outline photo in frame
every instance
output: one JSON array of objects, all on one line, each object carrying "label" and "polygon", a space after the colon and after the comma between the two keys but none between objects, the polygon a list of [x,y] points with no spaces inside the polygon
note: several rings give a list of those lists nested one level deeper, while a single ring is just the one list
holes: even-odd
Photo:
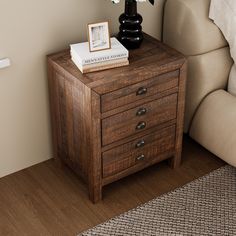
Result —
[{"label": "photo in frame", "polygon": [[109,30],[109,23],[107,22],[98,22],[100,23],[96,23],[88,24],[88,34],[89,48],[90,52],[105,50],[110,49],[111,47],[110,35]]}]

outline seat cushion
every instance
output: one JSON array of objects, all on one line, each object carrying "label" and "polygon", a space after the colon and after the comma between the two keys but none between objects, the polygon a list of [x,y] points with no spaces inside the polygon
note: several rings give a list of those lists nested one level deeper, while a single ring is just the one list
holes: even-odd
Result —
[{"label": "seat cushion", "polygon": [[164,17],[164,21],[163,38],[164,42],[186,55],[194,55],[206,53],[210,51],[215,50],[222,47],[226,47],[227,43],[218,27],[210,20],[208,16],[209,14],[210,0],[167,0],[165,7]]},{"label": "seat cushion", "polygon": [[223,90],[219,90],[210,94],[203,102],[199,108],[194,118],[190,131],[190,136],[199,143],[207,149],[228,163],[236,167],[236,127],[235,123],[236,119],[236,98],[227,92]]}]

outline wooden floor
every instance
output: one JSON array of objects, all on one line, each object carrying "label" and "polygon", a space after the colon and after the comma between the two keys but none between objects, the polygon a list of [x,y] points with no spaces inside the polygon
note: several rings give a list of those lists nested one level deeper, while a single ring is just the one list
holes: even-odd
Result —
[{"label": "wooden floor", "polygon": [[66,235],[75,235],[108,219],[135,207],[152,199],[162,194],[181,186],[225,164],[187,137],[186,136],[184,140],[183,163],[178,170],[173,170],[169,168],[166,162],[157,165],[105,187],[104,192],[104,200],[94,206],[88,199],[86,186],[68,168],[58,169],[52,160],[43,163],[11,175],[4,178],[0,179],[0,235],[30,235],[34,236],[39,235]]}]

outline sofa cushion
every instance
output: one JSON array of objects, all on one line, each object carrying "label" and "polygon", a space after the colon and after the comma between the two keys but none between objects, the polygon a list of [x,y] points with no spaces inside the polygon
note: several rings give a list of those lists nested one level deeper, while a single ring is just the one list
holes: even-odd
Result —
[{"label": "sofa cushion", "polygon": [[210,0],[167,0],[165,8],[164,18],[164,22],[163,37],[164,42],[186,55],[193,55],[202,54],[228,45],[224,38],[221,32],[216,25],[212,23],[208,16],[209,14],[209,10]]},{"label": "sofa cushion", "polygon": [[186,94],[186,103],[185,122],[184,131],[188,132],[193,117],[197,108],[204,98],[210,93],[218,89],[226,89],[231,66],[232,66],[232,60],[231,60],[228,47],[213,51],[209,53],[196,56],[190,56],[188,59],[188,74]]},{"label": "sofa cushion", "polygon": [[236,127],[235,123],[236,119],[236,98],[227,92],[223,90],[219,90],[209,95],[203,102],[199,108],[194,118],[192,126],[190,132],[190,136],[199,143],[210,151],[224,160],[228,163],[236,167]]},{"label": "sofa cushion", "polygon": [[[231,55],[234,60],[235,64],[236,62],[236,1],[234,0],[227,0],[221,1],[217,0],[213,0],[211,1],[209,17],[210,15],[210,17],[222,31],[229,44]],[[230,74],[229,81],[228,91],[232,94],[236,96],[236,65],[234,65],[232,69]]]}]

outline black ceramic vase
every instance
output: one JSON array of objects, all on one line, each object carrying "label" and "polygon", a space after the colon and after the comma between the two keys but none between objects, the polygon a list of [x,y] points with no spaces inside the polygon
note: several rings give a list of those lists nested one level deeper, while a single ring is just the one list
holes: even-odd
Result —
[{"label": "black ceramic vase", "polygon": [[143,40],[143,36],[141,22],[142,24],[143,19],[141,15],[137,13],[137,2],[134,0],[126,0],[125,3],[125,13],[122,14],[119,18],[120,26],[120,30],[118,36],[118,40],[128,49],[134,49],[139,48]]}]

